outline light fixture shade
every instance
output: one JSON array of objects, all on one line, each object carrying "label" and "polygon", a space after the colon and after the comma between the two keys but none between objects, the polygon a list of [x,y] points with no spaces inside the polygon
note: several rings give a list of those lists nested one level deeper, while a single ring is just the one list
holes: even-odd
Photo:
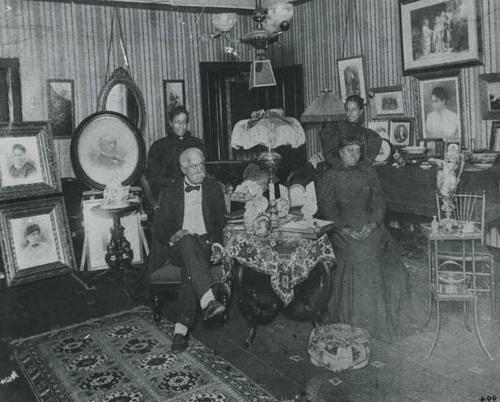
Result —
[{"label": "light fixture shade", "polygon": [[213,24],[217,29],[218,30],[222,32],[227,32],[231,30],[233,28],[237,21],[237,17],[236,13],[221,13],[217,14],[213,14],[212,17],[212,22]]},{"label": "light fixture shade", "polygon": [[249,86],[250,89],[257,87],[275,86],[276,82],[272,68],[270,60],[267,59],[263,60],[256,60],[251,63]]},{"label": "light fixture shade", "polygon": [[345,116],[344,104],[342,102],[331,90],[324,90],[307,108],[301,116],[301,122],[322,122],[344,120]]},{"label": "light fixture shade", "polygon": [[304,131],[299,121],[294,118],[285,116],[282,109],[271,109],[252,112],[251,118],[238,121],[234,127],[231,136],[231,147],[237,149],[239,148],[248,149],[258,145],[263,145],[270,149],[285,145],[289,145],[296,148],[304,144],[306,140]]}]

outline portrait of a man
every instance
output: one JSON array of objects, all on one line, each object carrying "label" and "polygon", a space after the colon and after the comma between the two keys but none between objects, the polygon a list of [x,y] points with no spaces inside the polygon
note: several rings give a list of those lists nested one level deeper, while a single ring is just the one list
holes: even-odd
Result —
[{"label": "portrait of a man", "polygon": [[57,252],[55,247],[47,233],[42,230],[42,226],[36,222],[27,222],[22,232],[22,239],[17,253],[19,269],[24,269],[36,266],[38,266],[58,261]]},{"label": "portrait of a man", "polygon": [[410,141],[410,122],[391,122],[391,128],[390,143],[397,145],[409,145]]},{"label": "portrait of a man", "polygon": [[116,136],[105,134],[101,136],[98,142],[98,153],[94,156],[94,160],[101,168],[110,169],[118,169],[122,167],[124,163],[124,160],[118,147],[118,142]]}]

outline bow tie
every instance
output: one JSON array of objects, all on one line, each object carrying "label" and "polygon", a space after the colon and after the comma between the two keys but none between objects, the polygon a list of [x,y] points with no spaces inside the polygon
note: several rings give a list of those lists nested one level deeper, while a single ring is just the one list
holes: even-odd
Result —
[{"label": "bow tie", "polygon": [[185,190],[185,192],[190,193],[188,192],[195,191],[199,191],[200,189],[200,185],[186,185]]}]

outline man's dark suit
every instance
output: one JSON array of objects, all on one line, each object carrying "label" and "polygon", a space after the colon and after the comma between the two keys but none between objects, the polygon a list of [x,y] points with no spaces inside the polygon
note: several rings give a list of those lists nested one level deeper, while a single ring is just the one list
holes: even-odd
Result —
[{"label": "man's dark suit", "polygon": [[193,326],[198,303],[200,298],[214,283],[209,270],[210,265],[211,243],[216,242],[222,242],[222,233],[224,225],[225,204],[222,189],[219,183],[212,179],[206,177],[201,186],[202,196],[202,212],[207,234],[206,236],[186,235],[172,246],[170,244],[171,237],[178,231],[182,229],[184,213],[184,176],[169,184],[160,194],[160,205],[156,211],[153,228],[155,237],[161,245],[161,251],[155,258],[154,267],[159,267],[167,258],[175,264],[183,267],[182,274],[182,282],[179,299],[182,310],[177,321],[189,327]]}]

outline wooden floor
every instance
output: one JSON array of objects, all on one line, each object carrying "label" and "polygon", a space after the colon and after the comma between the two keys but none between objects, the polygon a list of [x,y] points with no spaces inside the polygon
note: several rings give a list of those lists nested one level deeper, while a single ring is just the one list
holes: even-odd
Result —
[{"label": "wooden floor", "polygon": [[[500,333],[498,321],[489,315],[488,300],[480,300],[480,316],[484,339],[496,361],[486,360],[474,333],[464,329],[460,306],[451,304],[445,308],[442,335],[431,358],[427,360],[423,358],[431,344],[435,323],[432,319],[429,326],[390,344],[373,341],[371,364],[362,369],[334,373],[310,364],[307,348],[308,340],[312,328],[312,324],[291,321],[281,316],[267,326],[259,327],[256,339],[249,350],[243,346],[246,324],[239,313],[236,299],[231,305],[229,325],[225,328],[206,329],[201,322],[193,332],[193,336],[215,350],[254,380],[262,385],[280,400],[317,401],[384,401],[405,402],[480,401],[481,397],[494,396],[500,401]],[[147,302],[144,292],[128,293],[117,283],[99,283],[95,290],[86,291],[69,275],[11,288],[4,288],[0,293],[0,378],[4,378],[16,369],[8,344],[11,340],[28,336],[127,309]],[[409,270],[417,314],[423,315],[426,308],[426,261],[420,245],[406,245],[404,261]],[[11,382],[0,386],[0,402],[16,401],[27,402],[35,400],[23,378],[18,378]],[[171,317],[176,308],[176,301],[165,304],[165,317]]]}]

